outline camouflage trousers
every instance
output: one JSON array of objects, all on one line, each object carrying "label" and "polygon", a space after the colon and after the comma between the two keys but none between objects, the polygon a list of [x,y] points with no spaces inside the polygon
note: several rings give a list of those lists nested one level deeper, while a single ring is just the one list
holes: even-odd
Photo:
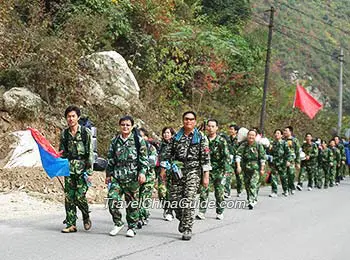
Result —
[{"label": "camouflage trousers", "polygon": [[83,220],[89,218],[89,210],[88,203],[86,197],[86,193],[88,189],[86,182],[82,173],[80,174],[72,174],[68,177],[65,177],[65,185],[64,189],[65,195],[65,204],[66,218],[65,222],[68,227],[72,226],[76,226],[77,212],[77,206],[82,213]]},{"label": "camouflage trousers", "polygon": [[139,217],[139,202],[138,198],[139,194],[139,183],[136,181],[127,182],[127,183],[120,182],[116,179],[112,177],[111,184],[110,188],[108,192],[108,199],[109,211],[112,216],[112,219],[115,225],[120,226],[124,225],[122,219],[122,215],[121,210],[123,207],[123,194],[125,198],[126,214],[126,218],[129,228],[136,228]]},{"label": "camouflage trousers", "polygon": [[252,170],[244,169],[243,167],[243,172],[245,188],[247,193],[247,199],[248,203],[252,203],[257,202],[259,188],[260,186],[260,175],[259,170]]},{"label": "camouflage trousers", "polygon": [[295,190],[295,183],[294,185],[295,179],[295,175],[296,177],[295,171],[296,173],[295,169],[295,165],[294,163],[292,164],[288,167],[287,168],[286,176],[287,178],[287,184],[289,192],[291,192]]},{"label": "camouflage trousers", "polygon": [[319,168],[319,175],[321,175],[317,178],[318,183],[317,185],[318,187],[322,187],[323,177],[324,179],[324,188],[328,188],[328,187],[330,183],[330,166],[327,164],[321,164]]},{"label": "camouflage trousers", "polygon": [[200,192],[200,205],[199,210],[201,213],[205,213],[207,209],[208,200],[210,188],[210,186],[214,186],[214,191],[216,203],[216,213],[218,214],[222,214],[224,210],[223,203],[224,199],[225,181],[227,181],[226,177],[224,176],[223,171],[211,171],[209,177],[209,185],[206,189],[205,187],[201,185]]},{"label": "camouflage trousers", "polygon": [[272,165],[271,168],[271,183],[272,191],[273,193],[277,193],[278,189],[278,183],[279,177],[281,182],[283,192],[287,192],[288,190],[288,183],[286,167],[285,165],[281,165],[275,166],[277,165]]},{"label": "camouflage trousers", "polygon": [[172,183],[170,193],[170,199],[172,208],[175,212],[176,217],[182,224],[185,230],[192,231],[194,220],[195,210],[195,206],[196,195],[199,187],[200,179],[200,170],[192,170],[187,173],[185,169],[183,172],[184,176],[179,180],[172,180]]},{"label": "camouflage trousers", "polygon": [[171,176],[167,174],[167,178],[165,184],[159,176],[158,179],[158,197],[159,199],[162,203],[165,214],[172,214],[172,211],[170,207],[169,208],[170,200],[170,194],[171,182],[170,180]]},{"label": "camouflage trousers", "polygon": [[329,187],[333,187],[335,183],[336,170],[336,166],[330,166],[329,175]]},{"label": "camouflage trousers", "polygon": [[299,176],[298,181],[299,184],[302,184],[305,178],[305,174],[307,177],[308,183],[308,187],[313,188],[315,183],[315,186],[317,182],[316,178],[317,180],[318,169],[317,164],[309,164],[307,165],[302,165]]},{"label": "camouflage trousers", "polygon": [[336,172],[335,181],[339,183],[341,179],[345,176],[345,165],[340,162],[340,166],[337,166],[336,168]]},{"label": "camouflage trousers", "polygon": [[139,191],[139,200],[140,204],[139,211],[139,219],[142,220],[148,219],[150,215],[149,209],[151,205],[152,201],[152,197],[154,185],[154,180],[148,180],[148,181],[141,185]]},{"label": "camouflage trousers", "polygon": [[226,178],[225,185],[225,193],[229,195],[231,194],[231,191],[232,177],[235,176],[234,178],[236,178],[236,186],[237,192],[239,195],[242,191],[243,187],[243,179],[241,174],[237,174],[235,169],[234,168],[234,172],[231,174],[225,177]]}]

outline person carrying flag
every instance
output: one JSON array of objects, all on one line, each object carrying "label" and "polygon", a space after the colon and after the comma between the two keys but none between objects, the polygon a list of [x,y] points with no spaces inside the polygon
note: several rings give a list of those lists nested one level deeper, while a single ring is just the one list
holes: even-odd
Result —
[{"label": "person carrying flag", "polygon": [[62,153],[62,158],[66,158],[69,160],[70,176],[65,176],[65,185],[64,189],[65,195],[65,204],[66,218],[64,222],[66,224],[66,228],[62,229],[63,233],[77,232],[76,222],[77,218],[77,212],[76,207],[81,209],[85,231],[91,229],[91,221],[89,215],[89,209],[86,197],[86,193],[88,189],[88,185],[91,181],[91,176],[93,172],[93,151],[92,136],[90,130],[84,127],[79,125],[78,121],[80,117],[80,109],[74,105],[66,108],[64,115],[67,121],[68,127],[63,131],[61,135],[59,149]]}]

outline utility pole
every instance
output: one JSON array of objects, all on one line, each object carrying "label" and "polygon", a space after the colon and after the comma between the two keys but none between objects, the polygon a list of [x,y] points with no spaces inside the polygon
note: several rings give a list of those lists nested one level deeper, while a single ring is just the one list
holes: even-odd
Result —
[{"label": "utility pole", "polygon": [[337,133],[340,137],[341,134],[342,122],[342,108],[343,100],[342,102],[343,96],[343,65],[344,59],[343,48],[341,48],[339,59],[340,63],[340,67],[339,86],[339,93],[338,116],[338,120]]},{"label": "utility pole", "polygon": [[270,10],[268,10],[270,13],[269,30],[268,39],[267,56],[266,54],[265,72],[264,85],[263,92],[263,96],[261,113],[260,120],[260,130],[263,135],[264,135],[264,123],[266,111],[266,102],[268,85],[269,77],[270,66],[271,52],[272,36],[273,30],[274,14],[275,10],[273,6],[272,5]]}]

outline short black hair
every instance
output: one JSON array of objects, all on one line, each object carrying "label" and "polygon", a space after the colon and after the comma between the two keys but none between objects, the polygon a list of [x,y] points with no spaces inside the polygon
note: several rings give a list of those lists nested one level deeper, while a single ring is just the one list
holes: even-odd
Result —
[{"label": "short black hair", "polygon": [[305,139],[309,134],[312,138],[312,134],[309,132],[308,131],[305,135]]},{"label": "short black hair", "polygon": [[164,135],[165,131],[169,129],[170,133],[171,131],[172,136],[175,135],[176,132],[175,131],[172,127],[164,127],[162,130],[162,137]]},{"label": "short black hair", "polygon": [[139,127],[139,131],[145,133],[143,134],[147,137],[149,137],[149,133],[145,128],[141,127],[140,129]]},{"label": "short black hair", "polygon": [[218,121],[215,119],[209,119],[207,120],[207,124],[210,122],[215,122],[216,126],[219,126]]},{"label": "short black hair", "polygon": [[187,114],[193,114],[195,119],[197,118],[196,113],[193,111],[187,111],[183,114],[182,119],[184,119]]},{"label": "short black hair", "polygon": [[280,129],[275,129],[274,132],[275,135],[278,130],[282,135],[283,133],[284,132]]},{"label": "short black hair", "polygon": [[73,111],[75,111],[78,117],[80,117],[81,113],[80,109],[76,106],[75,105],[71,105],[67,107],[64,114],[66,119],[68,114],[69,113]]},{"label": "short black hair", "polygon": [[253,128],[249,130],[247,134],[247,135],[251,132],[255,132],[256,136],[258,133],[256,129],[257,128]]},{"label": "short black hair", "polygon": [[131,116],[125,115],[127,116],[122,116],[124,117],[120,118],[119,123],[120,126],[121,122],[126,121],[130,121],[132,126],[134,125],[134,120]]},{"label": "short black hair", "polygon": [[289,129],[292,134],[294,131],[293,127],[292,126],[288,126],[286,127],[285,128],[285,129]]}]

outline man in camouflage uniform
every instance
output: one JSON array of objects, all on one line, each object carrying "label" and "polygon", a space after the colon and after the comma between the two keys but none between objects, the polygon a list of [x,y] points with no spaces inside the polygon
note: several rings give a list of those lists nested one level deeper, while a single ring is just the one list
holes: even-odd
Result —
[{"label": "man in camouflage uniform", "polygon": [[243,171],[244,181],[247,194],[248,207],[252,210],[255,206],[257,202],[259,186],[260,175],[264,175],[266,153],[263,146],[255,141],[257,134],[256,130],[250,130],[247,135],[247,141],[242,143],[239,147],[236,154],[237,172],[239,173]]},{"label": "man in camouflage uniform", "polygon": [[[208,144],[208,140],[195,128],[196,122],[196,114],[192,111],[188,111],[183,114],[183,126],[173,139],[162,159],[161,165],[163,168],[161,174],[163,181],[166,177],[166,164],[170,162],[173,172],[171,179],[172,184],[170,193],[171,205],[177,204],[173,208],[176,214],[176,218],[180,221],[178,229],[183,234],[182,239],[187,240],[191,239],[195,210],[195,199],[201,179],[204,187],[207,187],[209,183],[209,170],[211,170],[210,161],[210,154]],[[201,170],[204,173],[201,175]]]},{"label": "man in camouflage uniform", "polygon": [[[287,162],[287,169],[288,187],[289,193],[293,195],[295,192],[295,187],[294,183],[295,179],[295,172],[296,168],[300,168],[300,146],[299,142],[297,138],[293,136],[293,127],[289,126],[284,129],[284,139],[286,142],[291,156],[294,160]],[[298,183],[297,188],[301,190],[302,186],[301,187]]]},{"label": "man in camouflage uniform", "polygon": [[319,162],[320,174],[317,179],[317,188],[322,187],[322,181],[324,177],[324,188],[327,189],[330,183],[330,173],[331,167],[333,167],[334,158],[333,157],[333,153],[330,148],[327,147],[327,143],[323,140],[321,142],[321,148],[319,151],[319,156],[320,160]]},{"label": "man in camouflage uniform", "polygon": [[340,163],[338,167],[337,165],[336,172],[336,185],[339,185],[340,181],[344,179],[345,173],[345,165],[346,159],[345,148],[339,136],[335,136],[334,138],[336,145],[340,153]]},{"label": "man in camouflage uniform", "polygon": [[141,185],[139,193],[140,206],[139,217],[140,219],[138,223],[138,228],[142,228],[142,225],[147,225],[149,221],[150,214],[148,209],[150,206],[154,187],[155,179],[155,168],[158,154],[156,148],[148,141],[149,135],[147,130],[141,127],[140,133],[144,140],[146,141],[149,166],[148,170],[146,174],[146,182]]},{"label": "man in camouflage uniform", "polygon": [[117,235],[124,225],[120,208],[122,208],[123,201],[122,196],[125,195],[126,211],[126,218],[128,225],[126,236],[131,237],[135,236],[135,231],[139,218],[139,203],[138,199],[140,186],[146,181],[146,176],[148,169],[148,159],[146,142],[133,128],[134,122],[133,118],[129,116],[124,116],[119,121],[120,130],[121,134],[112,139],[107,156],[108,162],[106,170],[106,183],[109,184],[108,198],[109,210],[114,223],[114,228],[108,233],[112,236]]},{"label": "man in camouflage uniform", "polygon": [[[238,197],[240,197],[242,192],[243,185],[242,174],[238,174],[236,170],[237,169],[235,160],[236,152],[239,146],[237,135],[239,128],[237,125],[233,124],[229,126],[229,134],[230,134],[228,142],[228,146],[231,158],[231,162],[232,174],[234,174],[236,179],[237,198]],[[230,175],[226,177],[225,190],[226,195],[227,199],[230,195],[231,187],[231,173]]]},{"label": "man in camouflage uniform", "polygon": [[270,162],[271,172],[271,183],[272,193],[268,196],[273,197],[277,197],[278,182],[278,178],[280,178],[282,186],[284,196],[288,196],[288,189],[287,166],[287,162],[291,163],[295,160],[291,155],[290,150],[287,145],[286,141],[282,139],[282,130],[278,129],[274,132],[275,139],[269,149],[269,153],[272,157],[272,161]]},{"label": "man in camouflage uniform", "polygon": [[[210,119],[207,123],[207,128],[209,143],[210,155],[210,159],[212,170],[209,175],[209,183],[214,186],[214,190],[216,202],[216,218],[221,221],[223,218],[224,206],[223,208],[224,196],[224,192],[225,176],[229,175],[231,170],[230,164],[231,162],[230,156],[225,138],[217,134],[218,128],[218,122],[214,119]],[[205,187],[201,186],[200,193],[200,203],[199,212],[196,218],[201,220],[205,219],[205,215],[207,208],[207,203],[209,195],[209,187]]]},{"label": "man in camouflage uniform", "polygon": [[333,138],[330,142],[330,149],[332,153],[333,157],[333,162],[330,168],[330,180],[329,187],[333,187],[336,182],[336,175],[337,167],[339,167],[341,162],[341,154],[339,149],[337,148],[336,143],[334,139]]},{"label": "man in camouflage uniform", "polygon": [[312,135],[308,132],[305,136],[305,142],[302,146],[302,150],[305,154],[305,160],[302,161],[300,173],[299,183],[303,184],[302,183],[304,176],[304,174],[307,174],[308,182],[308,190],[311,191],[314,183],[316,184],[317,171],[318,167],[317,168],[318,154],[318,148],[316,144],[312,141]]},{"label": "man in camouflage uniform", "polygon": [[66,218],[64,222],[67,227],[62,230],[63,233],[77,232],[76,224],[77,214],[76,206],[80,209],[82,213],[84,226],[85,230],[89,230],[91,227],[91,222],[89,216],[89,209],[86,197],[86,193],[88,189],[88,184],[91,180],[93,161],[93,153],[92,136],[90,130],[79,125],[78,121],[80,117],[80,109],[75,106],[69,106],[65,111],[65,117],[69,127],[62,132],[60,140],[59,150],[62,151],[62,157],[69,159],[70,171],[70,176],[65,178],[65,186],[64,190],[65,194],[65,202]]}]

